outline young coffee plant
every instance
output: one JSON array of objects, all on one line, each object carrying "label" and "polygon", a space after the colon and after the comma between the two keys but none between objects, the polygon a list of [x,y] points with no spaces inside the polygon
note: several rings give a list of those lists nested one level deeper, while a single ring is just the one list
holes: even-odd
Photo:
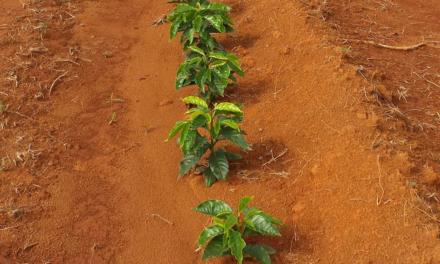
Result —
[{"label": "young coffee plant", "polygon": [[[243,119],[243,113],[239,106],[232,103],[226,102],[215,104],[210,108],[205,100],[199,97],[194,96],[190,96],[183,99],[183,102],[191,107],[186,113],[188,119],[177,122],[168,135],[168,141],[179,133],[180,135],[178,142],[184,156],[180,164],[179,175],[183,176],[188,173],[191,169],[195,168],[203,174],[206,186],[210,186],[218,180],[225,180],[229,171],[229,161],[240,159],[240,155],[226,151],[223,147],[217,145],[222,142],[229,141],[246,151],[250,149],[244,137],[244,133],[239,126]],[[207,154],[207,164],[202,165],[200,160]]]},{"label": "young coffee plant", "polygon": [[181,3],[177,4],[175,8],[167,17],[168,21],[171,21],[170,38],[175,38],[178,32],[182,32],[181,41],[185,48],[191,45],[196,44],[204,50],[212,50],[219,47],[218,42],[212,37],[211,33],[223,33],[233,31],[232,23],[229,17],[230,7],[220,3],[211,3],[206,0],[188,0]]},{"label": "young coffee plant", "polygon": [[214,257],[227,256],[233,256],[241,264],[245,257],[251,257],[263,264],[271,264],[271,260],[270,255],[275,253],[275,250],[268,246],[260,244],[251,244],[246,242],[246,238],[252,236],[280,236],[279,227],[281,221],[265,213],[261,210],[255,207],[249,207],[252,197],[245,197],[240,200],[238,211],[234,212],[230,206],[224,202],[219,200],[209,200],[202,203],[194,210],[212,217],[211,224],[202,231],[199,237],[198,242],[199,247],[204,247],[203,260]]},{"label": "young coffee plant", "polygon": [[215,97],[223,96],[226,89],[231,81],[236,82],[235,74],[241,76],[245,75],[238,61],[238,59],[234,54],[224,51],[211,51],[207,52],[195,46],[189,46],[186,59],[180,66],[177,72],[176,85],[176,89],[180,89],[183,87],[196,84],[199,89],[199,95],[206,99],[210,103]]}]

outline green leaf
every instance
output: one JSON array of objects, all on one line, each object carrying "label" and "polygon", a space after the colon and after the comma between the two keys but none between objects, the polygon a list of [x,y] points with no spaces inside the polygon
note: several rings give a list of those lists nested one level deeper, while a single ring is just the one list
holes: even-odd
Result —
[{"label": "green leaf", "polygon": [[226,13],[230,12],[231,8],[228,6],[224,4],[218,3],[212,3],[208,5],[206,9],[208,9],[214,11]]},{"label": "green leaf", "polygon": [[233,213],[232,209],[229,205],[224,202],[220,200],[208,200],[198,205],[194,210],[196,211],[207,215],[216,216],[226,213]]},{"label": "green leaf", "polygon": [[223,66],[224,65],[228,62],[224,61],[218,60],[216,61],[215,61],[209,65],[209,68],[212,69]]},{"label": "green leaf", "polygon": [[242,212],[243,210],[248,208],[248,204],[253,200],[253,197],[242,197],[244,198],[240,199],[239,206],[239,211]]},{"label": "green leaf", "polygon": [[225,231],[229,231],[232,228],[238,223],[238,219],[235,215],[231,214],[229,214],[228,216],[227,214],[224,224],[224,229]]},{"label": "green leaf", "polygon": [[223,150],[218,150],[216,151],[210,155],[208,162],[209,169],[211,170],[213,174],[218,180],[225,180],[229,171],[229,163]]},{"label": "green leaf", "polygon": [[225,128],[224,128],[220,131],[220,135],[224,137],[226,139],[230,141],[234,144],[245,150],[250,150],[250,147],[246,141],[242,133],[228,127]]},{"label": "green leaf", "polygon": [[204,177],[205,184],[207,187],[211,187],[214,183],[218,181],[214,174],[212,172],[208,167],[207,169],[205,169],[203,173]]},{"label": "green leaf", "polygon": [[215,225],[214,226],[210,226],[204,229],[200,235],[198,241],[198,242],[200,246],[204,245],[207,241],[214,237],[219,236],[217,235],[223,234],[224,229],[222,227]]},{"label": "green leaf", "polygon": [[193,148],[195,144],[196,140],[196,138],[198,134],[197,130],[190,128],[186,134],[186,135],[182,142],[181,143],[180,141],[182,150],[185,155],[189,153]]},{"label": "green leaf", "polygon": [[171,26],[170,31],[170,39],[171,39],[175,38],[182,22],[182,21],[183,20],[179,19],[175,21],[174,21]]},{"label": "green leaf", "polygon": [[203,50],[195,46],[189,46],[188,48],[193,51],[203,56],[205,56],[205,54]]},{"label": "green leaf", "polygon": [[214,58],[219,60],[228,61],[229,59],[229,57],[224,53],[226,52],[212,52],[207,55],[211,58]]},{"label": "green leaf", "polygon": [[235,130],[240,131],[240,129],[238,123],[233,120],[229,119],[224,119],[220,121],[219,121],[221,126],[224,126],[229,127]]},{"label": "green leaf", "polygon": [[276,236],[281,236],[281,235],[278,229],[275,225],[273,225],[271,221],[264,216],[260,214],[256,214],[248,219],[253,223],[254,227],[253,229],[263,235]]},{"label": "green leaf", "polygon": [[193,24],[193,28],[195,31],[196,32],[200,32],[202,27],[203,20],[201,16],[199,15],[194,18]]},{"label": "green leaf", "polygon": [[223,111],[235,113],[242,113],[242,110],[236,105],[232,103],[227,102],[223,102],[223,103],[216,104],[214,110],[217,111]]},{"label": "green leaf", "polygon": [[184,63],[179,66],[176,76],[176,89],[182,88],[184,85],[185,87],[185,83],[188,77],[188,65],[185,63]]},{"label": "green leaf", "polygon": [[190,104],[198,106],[204,108],[208,108],[208,106],[205,100],[199,97],[195,96],[188,96],[182,99],[182,101],[186,104]]},{"label": "green leaf", "polygon": [[222,17],[218,15],[207,15],[206,17],[205,15],[205,19],[209,21],[212,26],[220,33],[225,32],[225,26],[224,26]]},{"label": "green leaf", "polygon": [[218,257],[227,255],[227,249],[224,248],[223,243],[223,237],[224,236],[220,235],[211,240],[206,247],[203,254],[202,259],[205,260],[206,260],[213,257]]},{"label": "green leaf", "polygon": [[265,247],[260,245],[246,245],[243,251],[245,255],[253,257],[256,260],[260,263],[263,264],[271,264],[271,259],[269,254]]},{"label": "green leaf", "polygon": [[172,138],[184,128],[189,123],[186,121],[177,121],[175,125],[171,130],[168,135],[167,140],[167,141],[171,139]]},{"label": "green leaf", "polygon": [[183,36],[184,36],[184,37],[181,42],[184,43],[185,41],[185,39],[187,39],[189,43],[187,44],[192,44],[194,39],[194,33],[195,33],[194,29],[190,29],[186,31],[185,32]]},{"label": "green leaf", "polygon": [[180,161],[179,175],[182,176],[188,173],[190,169],[192,169],[197,163],[200,159],[200,158],[198,155],[194,154],[188,154]]},{"label": "green leaf", "polygon": [[239,264],[241,264],[243,261],[243,249],[245,248],[246,244],[241,235],[239,232],[232,230],[231,230],[229,238],[228,245],[231,250],[231,254],[235,257]]},{"label": "green leaf", "polygon": [[201,69],[200,72],[198,72],[195,78],[195,81],[198,86],[202,92],[205,92],[205,84],[207,80],[208,80],[210,75],[210,71],[208,69],[204,68],[205,69]]}]

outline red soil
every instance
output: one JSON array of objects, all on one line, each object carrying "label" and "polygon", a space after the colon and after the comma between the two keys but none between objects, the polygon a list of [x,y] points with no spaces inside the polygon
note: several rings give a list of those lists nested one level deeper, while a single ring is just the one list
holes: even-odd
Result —
[{"label": "red soil", "polygon": [[[326,29],[324,24],[315,20],[301,3],[287,0],[227,0],[233,9],[236,32],[220,40],[239,55],[246,72],[228,98],[245,105],[245,128],[254,150],[246,154],[243,162],[235,164],[229,180],[205,189],[200,176],[189,176],[177,182],[176,177],[180,153],[175,144],[163,142],[168,131],[185,110],[179,99],[190,91],[176,92],[173,87],[176,68],[183,58],[178,41],[168,41],[168,26],[153,27],[150,23],[171,9],[164,1],[89,1],[58,4],[42,2],[22,8],[15,0],[0,4],[0,12],[8,14],[0,18],[0,25],[8,25],[7,30],[0,29],[2,40],[15,29],[18,33],[15,41],[1,42],[1,56],[13,59],[0,62],[2,76],[24,61],[14,56],[20,48],[40,41],[34,31],[20,31],[25,23],[37,24],[36,16],[47,16],[48,32],[43,39],[48,52],[30,55],[34,65],[20,69],[18,87],[9,79],[0,85],[0,100],[11,106],[0,117],[0,123],[4,124],[0,155],[9,156],[30,145],[42,150],[40,156],[25,155],[24,162],[8,163],[1,175],[0,196],[0,263],[201,263],[199,254],[194,252],[198,233],[207,220],[190,209],[207,198],[223,199],[233,204],[242,196],[253,195],[257,205],[283,220],[282,238],[267,241],[279,250],[274,263],[440,263],[439,221],[419,198],[418,193],[407,180],[419,164],[408,162],[415,157],[403,150],[377,146],[378,124],[386,124],[375,106],[365,103],[364,87],[371,87],[345,59],[346,55],[330,41],[340,33]],[[50,85],[60,73],[54,69],[67,70],[68,74],[58,82],[49,98]],[[342,26],[350,32],[342,11],[332,12]],[[55,67],[51,64],[58,58],[68,58],[72,61]],[[286,154],[267,165],[263,164],[286,150]],[[109,119],[115,111],[117,120],[109,126]],[[210,263],[234,263],[229,258]],[[16,18],[23,15],[30,19],[20,23]],[[34,96],[39,88],[44,96],[40,99]],[[112,95],[125,101],[109,101]],[[428,11],[439,16],[440,12],[434,8]],[[433,25],[432,30],[438,35],[440,30]],[[417,7],[423,11],[430,5]],[[16,138],[22,134],[25,142]]]}]

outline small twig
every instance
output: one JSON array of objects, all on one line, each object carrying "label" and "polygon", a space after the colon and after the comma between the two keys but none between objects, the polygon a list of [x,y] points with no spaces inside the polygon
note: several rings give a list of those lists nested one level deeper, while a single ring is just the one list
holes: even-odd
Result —
[{"label": "small twig", "polygon": [[155,217],[158,218],[164,222],[170,225],[174,225],[174,223],[158,214],[151,214],[151,217]]},{"label": "small twig", "polygon": [[414,72],[413,73],[419,77],[419,78],[424,80],[429,83],[437,87],[438,88],[440,88],[440,85],[435,83],[434,82],[429,80],[424,77],[420,76],[418,73]]},{"label": "small twig", "polygon": [[56,59],[55,62],[66,62],[74,64],[79,66],[80,65],[79,63],[69,59],[58,58],[60,59]]},{"label": "small twig", "polygon": [[385,190],[384,192],[384,189],[382,183],[382,175],[380,163],[380,157],[381,156],[377,155],[377,162],[378,170],[379,174],[378,179],[379,186],[381,190],[381,192],[380,199],[378,195],[376,201],[377,202],[377,206],[378,206],[383,203],[382,202]]},{"label": "small twig", "polygon": [[283,150],[280,154],[275,157],[271,156],[273,157],[268,161],[261,165],[264,166],[268,165],[276,161],[283,156],[288,152],[288,149],[287,148]]},{"label": "small twig", "polygon": [[64,72],[55,79],[52,83],[49,89],[49,96],[51,96],[52,91],[55,86],[59,80],[67,75],[68,71],[66,71]]},{"label": "small twig", "polygon": [[429,44],[436,44],[440,42],[438,41],[426,41],[418,43],[413,45],[403,46],[393,46],[375,42],[374,41],[358,40],[348,40],[350,41],[359,42],[372,45],[383,48],[395,50],[407,51],[417,49],[424,46],[436,47],[432,45]]}]

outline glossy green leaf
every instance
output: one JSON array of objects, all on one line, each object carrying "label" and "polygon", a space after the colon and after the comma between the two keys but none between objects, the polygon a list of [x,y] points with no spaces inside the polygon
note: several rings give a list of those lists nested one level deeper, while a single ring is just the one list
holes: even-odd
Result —
[{"label": "glossy green leaf", "polygon": [[224,224],[224,230],[227,231],[234,227],[238,223],[238,219],[235,215],[231,214],[230,214],[226,216]]},{"label": "glossy green leaf", "polygon": [[182,101],[186,104],[190,104],[198,106],[204,108],[208,108],[208,106],[205,100],[199,97],[195,96],[188,96],[182,99]]},{"label": "glossy green leaf", "polygon": [[215,225],[214,226],[210,226],[204,229],[200,235],[198,241],[199,245],[201,246],[211,239],[221,234],[223,234],[224,230],[222,227]]},{"label": "glossy green leaf", "polygon": [[245,248],[246,244],[241,235],[238,231],[231,230],[228,242],[228,245],[231,251],[231,253],[236,259],[239,264],[243,263],[243,249]]},{"label": "glossy green leaf", "polygon": [[223,150],[218,150],[213,153],[210,156],[208,161],[209,167],[213,174],[218,180],[225,180],[229,171],[229,163]]},{"label": "glossy green leaf", "polygon": [[212,69],[223,66],[228,62],[222,61],[215,61],[209,65],[209,68]]},{"label": "glossy green leaf", "polygon": [[222,237],[221,235],[214,238],[209,242],[204,251],[202,258],[204,260],[206,260],[213,257],[218,257],[228,255],[227,250],[223,245],[223,235]]},{"label": "glossy green leaf", "polygon": [[225,26],[224,26],[222,17],[219,15],[209,15],[205,16],[205,19],[209,21],[212,26],[219,32],[221,33],[226,31]]},{"label": "glossy green leaf", "polygon": [[204,172],[203,171],[205,185],[208,187],[211,187],[214,183],[218,181],[214,174],[213,173],[209,168],[206,168]]},{"label": "glossy green leaf", "polygon": [[226,213],[232,213],[232,209],[229,205],[224,202],[220,200],[207,200],[196,207],[194,210],[201,213],[212,216],[215,216]]},{"label": "glossy green leaf", "polygon": [[261,215],[257,214],[248,219],[253,223],[254,227],[254,230],[258,232],[263,235],[275,236],[279,236],[281,235],[278,229],[270,220],[265,217]]},{"label": "glossy green leaf", "polygon": [[271,259],[269,254],[264,246],[258,245],[246,245],[244,249],[243,250],[244,255],[252,257],[260,263],[263,264],[271,264]]},{"label": "glossy green leaf", "polygon": [[168,135],[167,140],[167,141],[169,140],[179,133],[184,127],[188,125],[188,122],[186,121],[177,121],[175,125],[171,130]]},{"label": "glossy green leaf", "polygon": [[228,61],[229,59],[229,58],[226,54],[225,52],[211,52],[210,54],[209,52],[209,57],[212,58],[214,58],[220,60]]},{"label": "glossy green leaf", "polygon": [[223,102],[223,103],[216,104],[214,110],[217,111],[223,111],[235,113],[242,113],[242,110],[236,105],[232,103],[227,102]]},{"label": "glossy green leaf", "polygon": [[200,16],[196,16],[193,22],[193,28],[195,31],[196,32],[200,32],[202,28],[203,19],[202,16],[198,15]]},{"label": "glossy green leaf", "polygon": [[200,48],[195,46],[190,46],[187,48],[203,56],[205,56],[205,52]]},{"label": "glossy green leaf", "polygon": [[200,158],[198,155],[194,154],[188,154],[181,160],[180,165],[179,171],[179,175],[182,176],[186,174],[196,165]]},{"label": "glossy green leaf", "polygon": [[229,119],[224,119],[220,121],[219,121],[221,126],[225,126],[231,128],[235,130],[240,131],[240,129],[238,123],[233,120]]},{"label": "glossy green leaf", "polygon": [[242,133],[228,127],[221,129],[220,135],[224,137],[226,139],[230,141],[234,144],[240,147],[244,150],[250,150],[250,147],[246,141]]}]

